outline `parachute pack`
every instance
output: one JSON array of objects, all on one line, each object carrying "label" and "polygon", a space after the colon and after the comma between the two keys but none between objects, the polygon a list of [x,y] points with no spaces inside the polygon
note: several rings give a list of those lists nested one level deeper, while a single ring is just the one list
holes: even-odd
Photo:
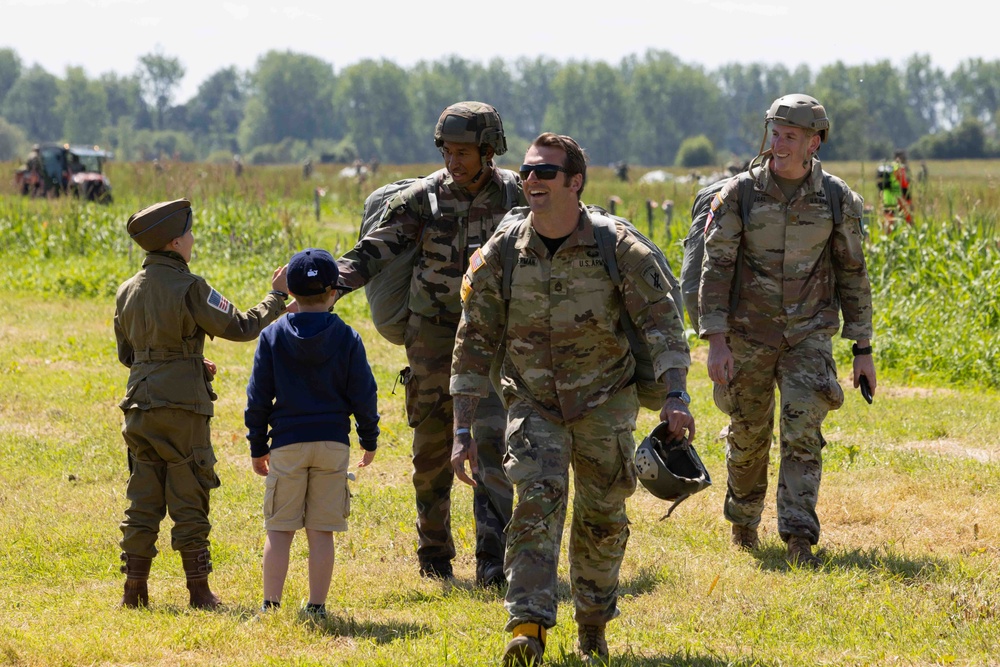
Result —
[{"label": "parachute pack", "polygon": [[891,190],[893,182],[893,174],[894,172],[893,165],[884,163],[877,166],[876,171],[876,184],[878,191]]},{"label": "parachute pack", "polygon": [[[645,236],[627,219],[612,215],[599,206],[587,205],[601,258],[614,286],[620,290],[622,281],[616,258],[617,234],[616,222],[624,224],[641,243],[651,250],[656,262],[668,279],[672,298],[683,323],[683,315],[680,288],[662,251],[656,244]],[[651,353],[648,346],[640,335],[628,312],[623,306],[620,321],[628,339],[635,362],[634,378],[640,403],[644,407],[659,412],[666,399],[667,389],[665,385],[656,381]],[[501,282],[501,290],[504,301],[509,303],[514,269],[517,263],[517,252],[514,246],[519,231],[525,222],[529,208],[519,207],[511,210],[497,229],[504,231],[500,244],[503,267]],[[500,391],[495,376],[494,383]]]},{"label": "parachute pack", "polygon": [[[378,227],[391,200],[399,193],[411,188],[421,188],[424,196],[415,199],[426,201],[425,209],[418,213],[421,224],[417,239],[413,246],[395,257],[377,274],[367,282],[364,289],[371,310],[373,322],[379,334],[393,344],[402,345],[409,313],[408,303],[414,264],[416,260],[424,227],[428,219],[441,219],[443,215],[438,204],[436,183],[443,169],[425,177],[407,178],[381,186],[367,196],[364,204],[358,240],[362,240]],[[498,169],[505,188],[504,206],[509,208],[517,202],[517,182],[515,173],[502,169]]]},{"label": "parachute pack", "polygon": [[[713,199],[726,185],[735,179],[739,179],[738,198],[742,221],[748,220],[755,199],[754,190],[755,177],[749,172],[742,172],[734,176],[722,179],[703,188],[696,193],[691,211],[692,222],[684,242],[684,253],[681,272],[681,289],[685,306],[694,331],[699,331],[699,294],[704,248],[704,241]],[[823,187],[830,206],[835,226],[842,222],[841,198],[843,194],[842,188],[824,172],[823,177]],[[736,266],[730,300],[730,312],[734,311],[739,300],[740,286],[739,280],[742,273],[743,259],[743,244],[737,251]]]}]

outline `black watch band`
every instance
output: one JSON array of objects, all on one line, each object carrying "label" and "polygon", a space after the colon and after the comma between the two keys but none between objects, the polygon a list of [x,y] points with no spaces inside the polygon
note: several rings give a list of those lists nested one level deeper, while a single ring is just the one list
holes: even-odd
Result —
[{"label": "black watch band", "polygon": [[691,399],[688,393],[684,391],[677,390],[668,392],[666,396],[668,398],[676,398],[680,400],[687,405],[690,405]]},{"label": "black watch band", "polygon": [[852,352],[855,357],[859,356],[870,355],[872,354],[873,348],[871,345],[863,348],[858,347],[857,343],[852,344]]},{"label": "black watch band", "polygon": [[284,301],[287,301],[289,297],[289,294],[285,292],[279,290],[273,289],[268,293],[278,297]]}]

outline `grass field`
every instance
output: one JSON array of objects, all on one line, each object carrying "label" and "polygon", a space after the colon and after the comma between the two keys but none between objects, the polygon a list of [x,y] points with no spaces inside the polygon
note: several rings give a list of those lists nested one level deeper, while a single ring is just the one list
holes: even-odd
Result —
[{"label": "grass field", "polygon": [[[254,345],[211,340],[205,354],[220,365],[213,435],[223,486],[213,494],[213,587],[227,605],[219,612],[189,611],[180,560],[169,548],[169,519],[165,522],[151,576],[149,610],[117,610],[124,578],[117,567],[127,471],[118,407],[128,373],[116,360],[112,323],[114,289],[141,261],[122,233],[128,215],[151,201],[189,194],[196,201],[196,255],[191,267],[244,309],[265,295],[271,269],[304,244],[341,248],[352,242],[364,187],[318,180],[303,182],[296,170],[274,170],[237,184],[228,172],[201,175],[196,167],[168,172],[169,183],[115,164],[116,203],[110,208],[0,196],[0,274],[8,288],[0,310],[0,665],[494,665],[508,637],[501,596],[475,589],[470,489],[461,485],[454,492],[457,579],[451,585],[425,581],[417,573],[408,430],[394,377],[405,362],[402,350],[381,340],[370,324],[364,296],[355,293],[338,302],[337,311],[363,335],[378,380],[383,436],[375,464],[357,475],[349,531],[339,535],[328,622],[315,623],[298,614],[306,596],[305,539],[297,537],[282,610],[260,618],[263,480],[252,473],[241,419]],[[726,422],[712,403],[702,344],[694,340],[690,389],[699,432],[695,443],[716,483],[660,521],[667,508],[641,488],[629,502],[632,531],[622,576],[622,616],[608,627],[614,666],[932,665],[1000,665],[1000,404],[998,362],[997,164],[933,164],[917,228],[885,236],[873,228],[869,254],[876,291],[876,360],[881,376],[874,406],[847,385],[849,346],[838,340],[837,354],[848,402],[825,422],[826,454],[820,502],[822,571],[790,569],[775,529],[774,470],[762,524],[763,547],[752,555],[732,549],[722,512],[725,480],[723,445],[715,436]],[[558,626],[550,633],[547,665],[578,665],[564,549]],[[587,190],[598,203],[617,193],[636,211],[645,198],[674,195],[616,183],[597,169]],[[675,261],[691,193],[678,194],[674,226],[659,238]],[[637,439],[656,425],[654,413],[642,412]],[[311,194],[317,185],[326,190],[316,222]],[[860,165],[830,165],[852,181]]]}]

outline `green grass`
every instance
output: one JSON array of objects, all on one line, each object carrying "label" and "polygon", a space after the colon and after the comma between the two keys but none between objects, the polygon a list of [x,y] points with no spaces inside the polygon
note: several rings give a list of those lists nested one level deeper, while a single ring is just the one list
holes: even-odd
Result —
[{"label": "green grass", "polygon": [[[251,472],[241,416],[254,345],[210,340],[205,353],[220,366],[213,434],[223,486],[212,497],[213,586],[227,604],[220,612],[189,611],[179,557],[169,549],[169,520],[165,521],[151,575],[149,610],[118,610],[123,581],[117,556],[127,471],[118,407],[128,373],[116,360],[112,323],[114,289],[141,261],[122,233],[126,217],[149,202],[128,195],[116,180],[116,203],[108,208],[0,197],[1,275],[9,289],[0,310],[0,665],[495,665],[507,637],[501,597],[475,589],[470,489],[455,487],[456,582],[448,586],[417,576],[412,486],[402,388],[392,386],[405,354],[377,337],[361,293],[342,298],[336,309],[364,337],[378,382],[383,436],[375,464],[357,474],[349,532],[339,534],[328,623],[315,624],[297,613],[307,593],[305,539],[297,537],[282,610],[259,618],[263,480]],[[666,506],[641,489],[629,501],[632,534],[622,572],[622,616],[608,627],[613,664],[641,666],[918,665],[1000,665],[1000,410],[995,355],[997,274],[995,231],[984,217],[972,226],[946,219],[886,236],[873,230],[868,253],[876,291],[876,357],[881,381],[872,407],[848,387],[846,405],[827,419],[824,476],[819,505],[823,571],[789,569],[776,530],[774,510],[775,465],[762,525],[763,548],[751,555],[732,549],[722,511],[725,484],[724,445],[715,437],[726,421],[712,403],[703,344],[695,342],[690,384],[700,452],[716,483],[661,522]],[[353,241],[356,198],[331,186],[318,224],[302,178],[278,174],[273,188],[253,179],[238,198],[222,173],[196,200],[196,256],[191,267],[244,309],[266,293],[270,271],[303,243],[344,248]],[[560,621],[549,637],[548,665],[578,666],[565,549],[560,566]],[[139,172],[133,183],[164,199],[175,196]],[[609,177],[589,183],[596,201],[618,187]],[[849,346],[837,341],[842,383],[848,374]],[[653,427],[655,415],[642,412],[637,439]],[[202,183],[198,176],[170,172],[177,182]],[[966,195],[952,184],[955,202]]]}]

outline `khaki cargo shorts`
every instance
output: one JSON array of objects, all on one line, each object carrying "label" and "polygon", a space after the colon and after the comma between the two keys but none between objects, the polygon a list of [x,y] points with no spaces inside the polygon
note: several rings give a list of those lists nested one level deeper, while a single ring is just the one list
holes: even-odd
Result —
[{"label": "khaki cargo shorts", "polygon": [[294,531],[304,528],[321,531],[347,531],[350,508],[350,497],[347,474],[350,456],[349,444],[330,441],[317,441],[286,445],[272,450],[263,506],[265,530]]}]

